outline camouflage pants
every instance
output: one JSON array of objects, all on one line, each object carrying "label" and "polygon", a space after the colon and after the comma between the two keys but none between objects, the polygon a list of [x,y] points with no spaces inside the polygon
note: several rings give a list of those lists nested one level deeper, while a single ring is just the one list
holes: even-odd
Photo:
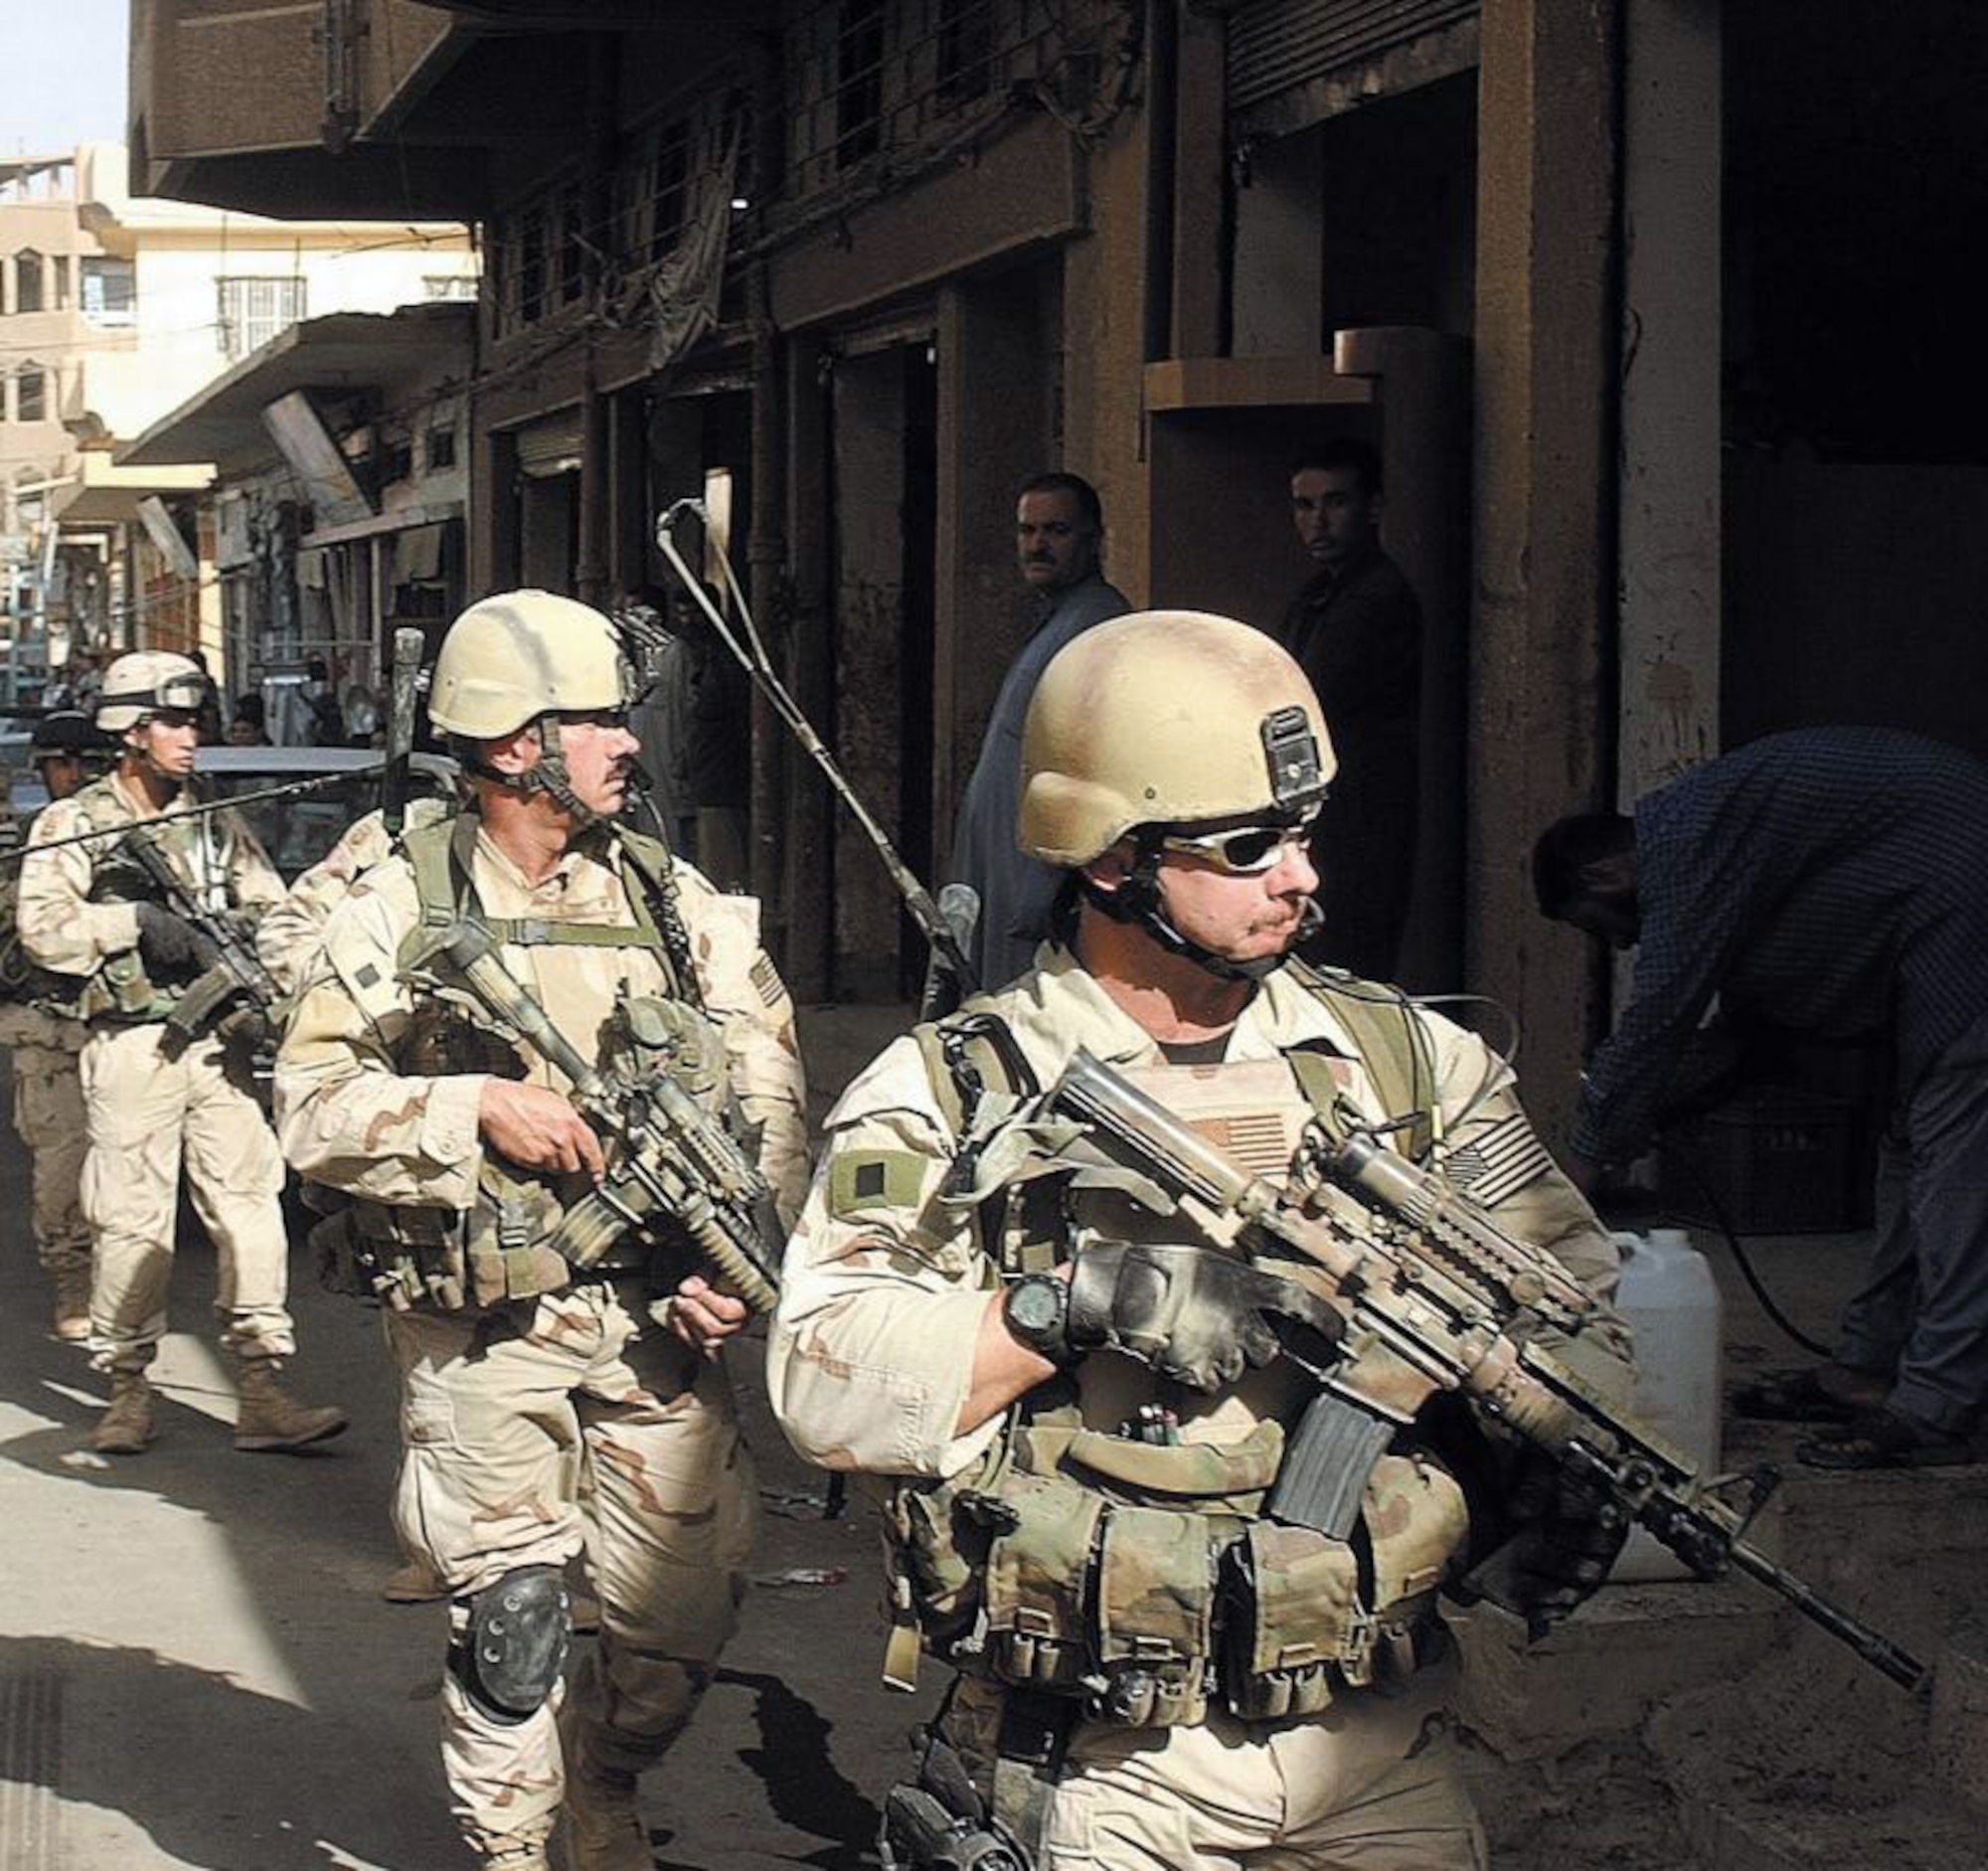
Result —
[{"label": "camouflage pants", "polygon": [[[395,1512],[403,1541],[450,1585],[452,1630],[467,1628],[467,1597],[522,1566],[566,1564],[583,1545],[582,1488],[593,1524],[592,1571],[601,1606],[601,1635],[576,1677],[572,1744],[592,1767],[633,1775],[659,1760],[688,1721],[737,1622],[756,1501],[753,1473],[722,1367],[700,1359],[642,1311],[639,1289],[596,1282],[485,1314],[390,1313],[386,1326],[402,1380],[405,1447]],[[554,1702],[520,1724],[501,1725],[477,1710],[451,1674],[441,1696],[442,1755],[455,1814],[470,1844],[486,1858],[530,1847],[549,1836],[566,1785]]]},{"label": "camouflage pants", "polygon": [[[1356,1690],[1322,1714],[1282,1722],[1244,1723],[1218,1711],[1204,1724],[1159,1730],[1080,1722],[1072,1738],[1063,1777],[1052,1794],[1038,1865],[1041,1871],[1154,1871],[1154,1867],[1194,1867],[1194,1871],[1488,1871],[1487,1849],[1442,1712],[1457,1675],[1452,1660],[1418,1672],[1398,1695]],[[999,1712],[999,1689],[963,1681],[947,1718],[947,1731],[973,1762],[988,1760]]]},{"label": "camouflage pants", "polygon": [[76,1052],[70,1050],[23,1044],[13,1050],[15,1129],[32,1154],[32,1219],[38,1259],[52,1278],[74,1270],[86,1272],[90,1261],[90,1233],[80,1202],[80,1182],[86,1149],[85,1115]]},{"label": "camouflage pants", "polygon": [[91,1302],[91,1358],[99,1369],[141,1371],[151,1364],[166,1327],[166,1299],[174,1252],[180,1174],[183,1162],[194,1205],[215,1243],[220,1266],[215,1307],[221,1316],[224,1343],[246,1359],[283,1358],[295,1350],[287,1305],[287,1246],[279,1204],[283,1170],[276,1142],[251,1087],[247,1068],[210,1043],[195,1044],[175,1059],[164,1057],[158,1024],[96,1030],[80,1058],[89,1145],[82,1175],[82,1204],[96,1243]]}]

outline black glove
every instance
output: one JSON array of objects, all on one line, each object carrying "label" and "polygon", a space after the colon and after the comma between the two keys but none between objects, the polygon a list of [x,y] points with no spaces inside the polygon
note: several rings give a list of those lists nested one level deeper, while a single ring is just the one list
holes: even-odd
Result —
[{"label": "black glove", "polygon": [[1465,1578],[1468,1591],[1526,1618],[1535,1638],[1573,1614],[1606,1579],[1631,1529],[1627,1513],[1593,1486],[1568,1474],[1546,1456],[1529,1456],[1515,1480],[1508,1508],[1518,1529]]},{"label": "black glove", "polygon": [[142,903],[137,906],[138,951],[148,970],[166,974],[198,972],[212,963],[212,946],[188,921],[175,912],[155,903]]},{"label": "black glove", "polygon": [[1269,1320],[1273,1315],[1298,1322],[1332,1342],[1341,1331],[1338,1315],[1303,1286],[1224,1254],[1196,1247],[1108,1242],[1086,1246],[1077,1255],[1072,1272],[1067,1333],[1073,1351],[1110,1348],[1138,1360],[1170,1379],[1207,1393],[1234,1382],[1245,1369],[1271,1363],[1283,1347]]}]

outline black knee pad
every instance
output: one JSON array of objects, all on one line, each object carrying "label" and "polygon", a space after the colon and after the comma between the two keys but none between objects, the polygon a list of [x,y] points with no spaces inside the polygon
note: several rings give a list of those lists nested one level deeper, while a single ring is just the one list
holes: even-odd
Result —
[{"label": "black knee pad", "polygon": [[561,1568],[541,1565],[514,1570],[480,1592],[453,1601],[468,1611],[468,1630],[451,1643],[448,1667],[474,1707],[493,1721],[509,1725],[523,1722],[543,1707],[561,1676],[573,1635],[571,1604]]}]

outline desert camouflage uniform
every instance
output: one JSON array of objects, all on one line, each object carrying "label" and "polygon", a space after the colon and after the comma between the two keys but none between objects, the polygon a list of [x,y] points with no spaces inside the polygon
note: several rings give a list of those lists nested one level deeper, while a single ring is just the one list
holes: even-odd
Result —
[{"label": "desert camouflage uniform", "polygon": [[[1014,1436],[1017,1411],[956,1434],[994,1269],[959,1210],[934,1199],[960,1147],[916,1039],[898,1040],[851,1085],[830,1116],[820,1169],[788,1254],[767,1365],[774,1410],[800,1451],[828,1468],[912,1477],[965,1476]],[[1405,1871],[1483,1866],[1484,1845],[1442,1725],[1451,1672],[1439,1636],[1393,1653],[1390,1692],[1339,1685],[1329,1708],[1310,1714],[1241,1721],[1216,1696],[1169,1727],[1077,1721],[1041,1841],[1044,1871],[1163,1865],[1339,1866]],[[1050,1085],[1082,1046],[1257,1168],[1281,1180],[1312,1110],[1283,1056],[1301,1047],[1326,1050],[1339,1091],[1370,1122],[1388,1117],[1351,1034],[1313,993],[1282,971],[1265,980],[1238,1023],[1222,1067],[1169,1068],[1159,1047],[1069,954],[1045,947],[1036,972],[970,1005],[1000,1015],[1041,1084]],[[1550,1250],[1597,1293],[1611,1285],[1616,1256],[1589,1209],[1550,1163],[1515,1103],[1509,1073],[1475,1038],[1431,1014],[1416,1014],[1433,1053],[1433,1103],[1445,1120],[1447,1151],[1488,1140],[1508,1186],[1489,1190],[1507,1227]],[[1445,1470],[1412,1454],[1380,1457],[1362,1511],[1372,1555],[1371,1608],[1385,1629],[1391,1603],[1431,1619],[1433,1592],[1463,1549],[1468,1522],[1460,1490]],[[1080,1427],[1119,1437],[1156,1401],[1177,1414],[1180,1442],[1237,1453],[1267,1417],[1294,1423],[1305,1382],[1285,1364],[1254,1372],[1213,1397],[1183,1390],[1119,1355],[1091,1353],[1076,1370]],[[988,1761],[1001,1690],[974,1676],[962,1677],[949,1719],[953,1741],[978,1765]],[[1078,1214],[1118,1239],[1194,1228],[1184,1217],[1162,1223],[1103,1192]],[[982,1153],[978,1187],[1003,1184],[1015,1171],[997,1135]],[[1602,1359],[1619,1379],[1619,1342]]]},{"label": "desert camouflage uniform", "polygon": [[[565,1566],[583,1542],[574,1453],[588,1472],[602,1636],[575,1683],[570,1744],[585,1763],[610,1773],[638,1773],[661,1757],[691,1715],[738,1617],[754,1510],[754,1476],[722,1364],[703,1360],[667,1330],[667,1303],[640,1277],[580,1278],[535,1296],[477,1298],[473,1282],[448,1276],[386,1289],[408,1446],[395,1508],[402,1540],[449,1584],[456,1635],[467,1627],[467,1597],[528,1565]],[[469,1211],[485,1166],[477,1113],[485,1073],[404,1071],[412,1031],[434,1007],[402,979],[399,956],[420,914],[414,867],[400,854],[362,876],[331,921],[317,969],[298,1000],[277,1064],[277,1106],[286,1154],[305,1176],[398,1211]],[[723,1028],[732,1093],[758,1137],[758,1161],[790,1219],[807,1181],[802,1074],[789,999],[758,943],[756,903],[716,893],[692,868],[673,867],[706,1007]],[[478,1711],[451,1673],[442,1694],[443,1758],[459,1823],[483,1858],[536,1864],[561,1803],[564,1777],[555,1701],[513,1726]],[[668,976],[651,948],[506,943],[503,962],[584,1055],[598,1055],[619,988],[661,995]],[[470,879],[489,917],[627,927],[632,917],[611,832],[597,831],[536,887],[484,835],[475,836]],[[562,1085],[543,1061],[518,1055],[501,1062],[540,1084]]]},{"label": "desert camouflage uniform", "polygon": [[[282,901],[268,911],[256,928],[257,956],[285,995],[300,988],[318,951],[326,923],[361,874],[391,854],[395,840],[386,829],[383,810],[374,810],[351,824],[324,857],[294,880]],[[404,829],[412,830],[445,817],[454,807],[439,799],[423,798],[408,802]]]},{"label": "desert camouflage uniform", "polygon": [[14,1127],[32,1157],[32,1224],[39,1262],[60,1297],[74,1289],[81,1296],[87,1294],[91,1260],[89,1228],[82,1210],[80,1184],[87,1143],[85,1114],[79,1072],[79,1054],[88,1034],[81,1023],[30,1004],[0,1003],[0,1043],[12,1051]]},{"label": "desert camouflage uniform", "polygon": [[[168,1058],[162,1013],[132,1018],[84,1002],[90,1033],[79,1060],[89,1144],[81,1177],[81,1202],[95,1243],[91,1316],[92,1361],[110,1371],[141,1373],[152,1363],[164,1332],[182,1161],[196,1209],[216,1244],[220,1270],[216,1301],[226,1344],[248,1361],[282,1359],[296,1348],[287,1300],[287,1246],[279,1206],[283,1170],[275,1140],[254,1092],[248,1059],[206,1038]],[[40,845],[93,828],[152,821],[165,853],[206,908],[256,915],[281,897],[280,880],[248,827],[232,812],[184,818],[196,795],[184,788],[157,817],[113,774],[46,807],[34,823],[18,896],[20,934],[30,957],[53,973],[89,979],[137,949],[136,902],[100,900],[92,894],[114,841],[107,839],[41,852]]]}]

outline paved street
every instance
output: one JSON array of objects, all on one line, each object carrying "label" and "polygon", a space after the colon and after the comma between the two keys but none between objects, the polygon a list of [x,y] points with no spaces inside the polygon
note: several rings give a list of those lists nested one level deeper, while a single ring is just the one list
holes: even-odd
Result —
[{"label": "paved street", "polygon": [[[342,1402],[354,1426],[319,1454],[240,1456],[229,1442],[233,1389],[205,1325],[214,1270],[205,1245],[183,1251],[172,1296],[176,1330],[159,1365],[162,1437],[145,1456],[108,1463],[86,1451],[86,1431],[107,1395],[79,1350],[54,1340],[25,1223],[25,1159],[9,1132],[0,1156],[0,1871],[148,1871],[152,1867],[208,1867],[215,1871],[441,1871],[470,1863],[455,1840],[434,1756],[433,1707],[443,1644],[440,1608],[387,1606],[378,1589],[397,1558],[385,1511],[396,1456],[389,1379],[374,1313],[322,1293],[304,1265],[292,1273],[302,1351],[293,1373],[299,1395]],[[800,1568],[844,1575],[839,1585],[760,1585],[695,1729],[648,1790],[659,1864],[719,1871],[801,1863],[832,1871],[861,1862],[877,1824],[872,1798],[895,1771],[915,1706],[881,1690],[875,1532],[863,1507],[827,1524],[813,1510],[823,1478],[792,1459],[757,1400],[756,1345],[736,1372],[753,1418],[767,1507],[754,1572],[764,1582]],[[829,1035],[823,1087],[846,1073]]]}]

